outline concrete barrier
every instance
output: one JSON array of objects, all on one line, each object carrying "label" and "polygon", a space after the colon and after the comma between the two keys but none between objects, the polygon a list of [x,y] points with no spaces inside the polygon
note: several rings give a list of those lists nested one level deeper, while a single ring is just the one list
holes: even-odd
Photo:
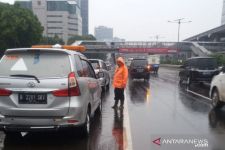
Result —
[{"label": "concrete barrier", "polygon": [[169,68],[180,69],[180,66],[182,65],[178,65],[166,64],[160,64],[160,67],[165,67]]}]

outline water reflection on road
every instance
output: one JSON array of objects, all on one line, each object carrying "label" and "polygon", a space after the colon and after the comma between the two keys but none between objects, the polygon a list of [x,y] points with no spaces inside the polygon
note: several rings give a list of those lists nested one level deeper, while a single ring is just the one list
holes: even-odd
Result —
[{"label": "water reflection on road", "polygon": [[141,80],[133,80],[129,82],[129,99],[130,99],[132,103],[137,105],[147,103],[145,102],[149,103],[150,99],[150,93],[151,95],[150,88],[150,82],[145,81]]}]

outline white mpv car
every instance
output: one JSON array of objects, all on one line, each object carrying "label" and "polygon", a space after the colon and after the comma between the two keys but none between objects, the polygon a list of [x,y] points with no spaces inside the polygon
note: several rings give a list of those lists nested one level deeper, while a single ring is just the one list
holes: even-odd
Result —
[{"label": "white mpv car", "polygon": [[75,51],[57,48],[22,48],[18,49],[8,49],[0,61],[0,130],[3,131],[7,134],[22,132],[45,130],[54,130],[71,127],[81,127],[88,134],[90,127],[90,119],[94,114],[96,110],[101,111],[101,88],[99,79],[96,76],[94,70],[86,57],[82,54]]},{"label": "white mpv car", "polygon": [[214,108],[221,108],[225,103],[225,67],[223,67],[221,72],[212,79],[210,90],[210,97],[212,100],[212,104]]}]

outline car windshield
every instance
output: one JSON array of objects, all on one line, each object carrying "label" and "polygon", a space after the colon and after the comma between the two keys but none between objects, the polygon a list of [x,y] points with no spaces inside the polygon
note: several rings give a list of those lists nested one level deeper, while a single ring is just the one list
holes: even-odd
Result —
[{"label": "car windshield", "polygon": [[18,52],[11,52],[3,56],[0,62],[0,76],[7,76],[20,74],[29,75],[34,75],[39,78],[42,77],[63,77],[68,76],[69,72],[71,71],[69,59],[68,55],[61,53],[52,52],[34,51],[22,51]]},{"label": "car windshield", "polygon": [[147,65],[147,60],[142,59],[144,60],[141,59],[139,60],[133,60],[131,64],[131,66],[135,66],[133,67],[138,66],[143,66]]},{"label": "car windshield", "polygon": [[211,69],[215,69],[219,66],[217,66],[217,62],[216,59],[210,58],[200,58],[202,59],[197,59],[192,62],[192,66],[195,68],[205,70]]},{"label": "car windshield", "polygon": [[94,69],[99,69],[100,67],[98,62],[96,61],[91,61],[91,63]]}]

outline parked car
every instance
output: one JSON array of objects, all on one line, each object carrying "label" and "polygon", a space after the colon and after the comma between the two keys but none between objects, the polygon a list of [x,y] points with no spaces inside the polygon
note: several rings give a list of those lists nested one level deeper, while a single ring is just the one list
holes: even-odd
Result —
[{"label": "parked car", "polygon": [[149,60],[140,58],[136,58],[132,60],[129,68],[129,73],[130,79],[140,79],[142,78],[148,81],[150,78],[150,71],[151,69],[149,63],[148,65],[148,61]]},{"label": "parked car", "polygon": [[223,68],[219,74],[215,76],[214,77],[211,83],[210,89],[210,93],[209,94],[212,100],[212,104],[214,108],[220,108],[224,105],[225,99],[225,67],[223,67]]},{"label": "parked car", "polygon": [[106,64],[103,60],[99,59],[89,59],[89,60],[91,63],[94,69],[96,74],[101,73],[102,77],[101,75],[102,78],[101,83],[101,88],[102,86],[103,91],[107,91],[109,89],[110,85],[110,76],[109,69],[108,69]]},{"label": "parked car", "polygon": [[55,130],[73,127],[80,127],[84,133],[89,133],[91,124],[90,120],[96,111],[101,112],[101,88],[99,80],[96,76],[91,64],[85,56],[78,52],[64,49],[54,48],[22,48],[20,49],[7,49],[4,55],[0,62],[0,130],[5,132],[7,134],[14,134],[20,132],[51,130]]},{"label": "parked car", "polygon": [[192,83],[195,83],[206,82],[210,83],[214,75],[217,75],[219,72],[217,62],[215,58],[207,57],[193,57],[184,62],[184,64],[185,65],[181,66],[181,71],[179,72],[180,82],[180,83],[184,83],[185,82],[188,86]]},{"label": "parked car", "polygon": [[112,66],[110,62],[108,61],[105,62],[107,70],[110,71]]}]

